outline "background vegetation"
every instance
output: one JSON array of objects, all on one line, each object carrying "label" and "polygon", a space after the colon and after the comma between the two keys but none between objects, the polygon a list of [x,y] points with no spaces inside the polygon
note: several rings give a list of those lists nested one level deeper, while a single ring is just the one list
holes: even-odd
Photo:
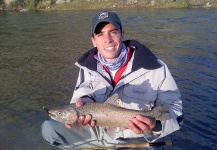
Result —
[{"label": "background vegetation", "polygon": [[170,8],[201,7],[216,7],[217,5],[217,0],[0,0],[0,9],[3,10],[11,10],[32,9],[41,9],[62,10],[83,9],[92,9],[107,8],[111,8],[118,7],[116,8],[131,7],[139,7],[166,8]]}]

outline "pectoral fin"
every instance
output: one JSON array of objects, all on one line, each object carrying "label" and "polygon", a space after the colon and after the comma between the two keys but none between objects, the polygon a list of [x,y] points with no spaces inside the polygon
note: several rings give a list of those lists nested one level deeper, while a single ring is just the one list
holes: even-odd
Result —
[{"label": "pectoral fin", "polygon": [[115,138],[116,134],[116,128],[114,127],[106,127],[106,131],[109,137],[113,140]]}]

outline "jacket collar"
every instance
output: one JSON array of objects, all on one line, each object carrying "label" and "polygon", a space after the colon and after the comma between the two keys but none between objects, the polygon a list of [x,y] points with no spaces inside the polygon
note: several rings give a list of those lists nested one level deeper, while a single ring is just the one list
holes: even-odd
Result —
[{"label": "jacket collar", "polygon": [[[133,40],[128,40],[123,43],[128,47],[130,47],[134,54],[134,58],[133,62],[132,71],[135,71],[141,68],[148,69],[146,70],[151,70],[159,68],[162,66],[158,61],[158,58],[145,46],[137,41]],[[96,71],[97,71],[97,61],[94,57],[94,56],[97,52],[97,48],[95,47],[85,53],[78,59],[77,63],[82,66],[84,66],[91,70]]]},{"label": "jacket collar", "polygon": [[151,70],[159,68],[162,66],[158,61],[158,59],[146,46],[142,44],[137,41],[133,40],[128,40],[124,42],[126,46],[132,48],[130,49],[134,50],[134,58],[133,62],[132,71],[135,71],[141,68],[148,69],[146,70]]}]

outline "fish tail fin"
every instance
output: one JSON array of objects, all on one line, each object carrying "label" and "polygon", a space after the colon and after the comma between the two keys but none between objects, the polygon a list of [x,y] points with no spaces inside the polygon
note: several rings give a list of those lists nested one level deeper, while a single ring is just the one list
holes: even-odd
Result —
[{"label": "fish tail fin", "polygon": [[158,120],[162,120],[160,121],[165,120],[169,120],[171,117],[169,110],[170,106],[169,104],[164,104],[157,106],[153,109],[156,113],[157,111],[157,114],[159,114],[157,118],[155,119]]},{"label": "fish tail fin", "polygon": [[170,113],[169,112],[165,112],[167,113],[164,113],[160,115],[155,119],[157,120],[161,120],[161,121],[165,120],[169,120],[171,117]]},{"label": "fish tail fin", "polygon": [[170,105],[168,104],[164,104],[160,105],[154,108],[156,110],[162,112],[169,111]]}]

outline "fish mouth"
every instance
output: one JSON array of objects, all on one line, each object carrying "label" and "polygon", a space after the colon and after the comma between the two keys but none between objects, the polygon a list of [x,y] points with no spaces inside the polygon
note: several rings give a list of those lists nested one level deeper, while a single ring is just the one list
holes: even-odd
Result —
[{"label": "fish mouth", "polygon": [[54,118],[56,115],[49,113],[47,114],[52,118]]},{"label": "fish mouth", "polygon": [[61,120],[57,117],[59,116],[54,115],[56,114],[48,113],[48,116],[52,119],[58,121],[59,121]]},{"label": "fish mouth", "polygon": [[44,107],[43,108],[51,118],[55,118],[56,115],[53,114],[48,111],[50,110]]}]

